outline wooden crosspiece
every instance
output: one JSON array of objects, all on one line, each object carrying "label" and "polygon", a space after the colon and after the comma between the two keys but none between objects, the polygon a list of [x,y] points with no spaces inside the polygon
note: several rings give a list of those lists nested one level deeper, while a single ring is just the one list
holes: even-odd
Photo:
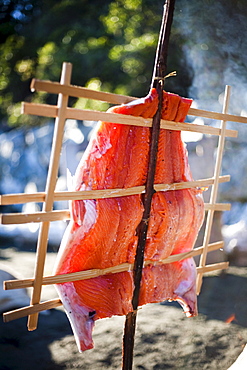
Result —
[{"label": "wooden crosspiece", "polygon": [[[43,310],[54,308],[61,305],[61,301],[56,299],[40,303],[41,290],[43,285],[86,279],[106,274],[133,270],[133,265],[127,263],[101,270],[97,269],[56,276],[43,276],[47,247],[50,222],[70,219],[69,210],[53,211],[53,201],[64,200],[87,199],[94,199],[125,196],[144,193],[145,189],[144,185],[126,189],[115,189],[84,191],[65,191],[61,192],[55,191],[60,156],[64,132],[65,119],[89,120],[96,121],[101,120],[116,123],[151,127],[153,120],[112,113],[77,109],[68,107],[68,100],[69,96],[105,101],[112,104],[120,104],[132,101],[137,98],[127,96],[95,91],[79,86],[72,86],[70,82],[72,70],[72,65],[64,62],[63,66],[60,83],[48,81],[33,80],[31,84],[32,91],[44,91],[50,93],[58,94],[58,102],[56,106],[32,103],[23,103],[23,113],[55,118],[55,125],[50,162],[45,191],[32,194],[6,194],[1,196],[0,204],[3,205],[32,202],[43,202],[43,211],[30,214],[23,213],[15,214],[1,214],[1,224],[9,224],[35,222],[41,223],[37,245],[36,261],[34,278],[22,280],[5,281],[5,289],[15,289],[32,286],[33,290],[30,306],[5,313],[4,318],[5,322],[29,315],[28,326],[30,330],[34,330],[37,325],[38,313]],[[216,202],[219,183],[230,181],[230,176],[220,176],[225,137],[237,137],[237,131],[226,129],[226,121],[247,123],[247,117],[226,114],[231,90],[227,86],[223,113],[213,112],[191,108],[187,114],[221,121],[221,128],[161,120],[161,128],[172,130],[188,131],[219,136],[219,141],[214,177],[190,182],[167,184],[155,184],[155,191],[168,191],[195,187],[205,188],[212,186],[210,202],[205,204],[205,210],[208,214],[202,247],[197,248],[189,252],[174,255],[156,263],[169,263],[198,255],[201,256],[198,268],[197,293],[200,293],[202,277],[205,272],[220,270],[227,268],[228,262],[206,265],[207,252],[223,248],[223,241],[209,244],[214,212],[230,210],[230,204]],[[145,261],[145,265],[155,263],[153,261]]]}]

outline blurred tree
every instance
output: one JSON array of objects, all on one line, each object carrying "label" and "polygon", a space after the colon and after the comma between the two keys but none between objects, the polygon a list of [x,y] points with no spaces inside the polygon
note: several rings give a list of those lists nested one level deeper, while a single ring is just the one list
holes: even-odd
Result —
[{"label": "blurred tree", "polygon": [[[162,12],[163,1],[141,0],[80,0],[64,0],[60,1],[52,0],[0,0],[0,42],[0,108],[0,119],[7,121],[10,126],[26,122],[27,117],[20,117],[20,101],[27,100],[43,101],[54,104],[56,97],[43,94],[30,94],[30,82],[33,77],[58,81],[60,76],[62,62],[67,61],[73,63],[73,72],[72,83],[79,85],[120,93],[140,96],[148,92],[151,77]],[[170,44],[173,51],[172,69],[176,69],[181,59],[180,47],[175,49],[175,41],[173,37]],[[180,86],[180,92],[185,94],[190,82],[188,77]],[[76,106],[88,107],[89,102],[79,101]],[[28,124],[32,123],[32,118],[28,117]],[[75,104],[75,100],[71,100],[71,104]],[[97,102],[97,108],[102,105]],[[40,122],[35,118],[34,122]]]},{"label": "blurred tree", "polygon": [[[41,121],[36,118],[20,116],[20,102],[24,100],[35,100],[40,102],[55,103],[57,97],[44,94],[30,94],[30,82],[33,77],[58,81],[60,77],[61,66],[64,61],[71,62],[73,66],[72,83],[78,85],[119,93],[143,96],[148,92],[151,78],[164,0],[141,0],[15,0],[0,0],[0,120],[10,125],[27,124],[36,124]],[[228,59],[235,66],[240,65],[243,58],[239,53],[246,41],[243,33],[238,32],[238,24],[245,30],[247,13],[245,0],[206,0],[185,2],[181,0],[176,0],[175,12],[169,48],[168,65],[168,72],[175,70],[179,73],[176,78],[169,78],[166,83],[167,90],[188,96],[194,73],[201,73],[200,64],[207,76],[214,67],[219,75],[223,68],[228,68]],[[100,102],[76,101],[72,99],[70,103],[79,107],[107,108]],[[233,34],[232,49],[228,48],[229,34]],[[217,88],[217,79],[212,84],[212,88]],[[242,62],[242,74],[245,69]]]},{"label": "blurred tree", "polygon": [[212,105],[212,101],[217,101],[220,95],[224,90],[226,84],[231,85],[237,94],[240,95],[240,88],[246,91],[247,79],[247,53],[245,52],[247,45],[247,5],[246,0],[202,0],[198,1],[194,0],[188,2],[182,8],[182,0],[178,0],[181,7],[174,20],[174,25],[184,37],[186,41],[183,45],[183,50],[186,56],[187,63],[190,65],[194,75],[193,84],[190,89],[190,93],[192,97],[204,102],[208,108],[213,109]]}]

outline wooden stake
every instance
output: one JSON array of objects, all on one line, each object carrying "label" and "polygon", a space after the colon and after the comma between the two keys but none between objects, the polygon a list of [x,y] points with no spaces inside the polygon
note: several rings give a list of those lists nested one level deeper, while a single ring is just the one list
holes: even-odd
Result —
[{"label": "wooden stake", "polygon": [[155,191],[154,188],[154,182],[158,144],[161,117],[163,94],[163,78],[165,74],[166,66],[168,44],[172,22],[175,0],[167,0],[164,6],[164,9],[157,50],[151,86],[156,88],[159,96],[159,103],[157,111],[154,117],[151,132],[151,137],[150,154],[147,178],[146,187],[146,191],[144,195],[144,211],[142,220],[137,230],[138,236],[138,243],[137,247],[133,273],[134,289],[132,300],[133,311],[129,313],[126,317],[123,341],[123,362],[122,366],[123,370],[131,370],[133,365],[133,360],[134,342],[136,323],[137,312],[144,257],[144,253],[148,226],[148,222],[150,214],[152,198]]},{"label": "wooden stake", "polygon": [[[53,209],[54,194],[58,173],[60,156],[64,132],[64,128],[66,117],[66,109],[68,102],[68,96],[66,95],[59,94],[58,99],[58,116],[55,121],[54,133],[52,147],[50,162],[46,186],[46,191],[45,202],[43,206],[43,212],[49,212]],[[46,221],[41,223],[37,247],[34,286],[31,301],[31,305],[39,304],[40,300],[45,259],[47,250],[48,237],[50,222]],[[69,85],[71,80],[72,66],[70,63],[64,63],[63,65],[60,84],[65,85]],[[36,314],[29,316],[28,325],[28,330],[35,330],[37,326],[38,314]]]}]

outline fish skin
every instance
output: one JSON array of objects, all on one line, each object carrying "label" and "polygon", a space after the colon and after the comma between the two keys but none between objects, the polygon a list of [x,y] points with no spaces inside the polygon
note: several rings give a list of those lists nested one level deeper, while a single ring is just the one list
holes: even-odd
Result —
[{"label": "fish skin", "polygon": [[[61,274],[97,268],[101,269],[127,262],[133,264],[137,243],[136,229],[142,218],[143,208],[142,195],[133,195],[125,197],[90,200],[77,200],[71,202],[71,220],[62,240],[53,274]],[[120,188],[126,188],[145,184],[146,180],[149,154],[150,134],[149,128],[103,122],[99,122],[97,127],[77,169],[74,181],[74,190],[90,190]],[[133,277],[131,272],[123,272],[90,279],[55,285],[69,319],[80,351],[93,348],[92,332],[95,320],[114,315],[125,315],[132,310]],[[157,261],[170,255],[188,251],[192,249],[204,216],[203,202],[200,191],[196,189],[184,189],[175,191],[159,192],[153,195],[145,252],[145,259]],[[196,293],[195,289],[196,271],[193,258],[185,260],[164,265],[147,266],[143,269],[139,305],[167,300],[177,300],[182,306],[187,316],[197,315]],[[188,163],[187,152],[179,131],[161,129],[159,139],[155,183],[170,183],[193,180]],[[111,112],[148,118],[153,118],[158,106],[158,95],[156,90],[152,89],[147,97],[136,100],[128,104],[110,108]],[[183,122],[191,103],[190,99],[182,98],[175,94],[163,92],[163,100],[162,119]]]},{"label": "fish skin", "polygon": [[65,283],[60,285],[58,291],[62,301],[65,310],[75,337],[76,343],[80,352],[93,348],[93,344],[92,333],[95,323],[93,317],[94,311],[90,311],[87,307],[81,305],[80,301],[77,299],[79,298],[73,283]]}]

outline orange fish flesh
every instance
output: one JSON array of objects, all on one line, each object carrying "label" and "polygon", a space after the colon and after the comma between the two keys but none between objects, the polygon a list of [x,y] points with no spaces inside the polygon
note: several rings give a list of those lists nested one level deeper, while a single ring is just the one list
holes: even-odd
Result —
[{"label": "orange fish flesh", "polygon": [[[122,197],[90,200],[81,200],[71,201],[71,219],[64,236],[59,250],[54,273],[62,274],[92,269],[101,269],[125,263],[133,263],[137,244],[136,229],[141,220],[143,212],[142,194]],[[78,166],[74,180],[74,191],[122,188],[144,185],[146,181],[149,156],[150,128],[104,122],[99,122],[87,148]],[[55,285],[69,319],[80,351],[93,348],[92,332],[95,320],[116,315],[125,315],[132,310],[133,279],[132,272],[125,272],[110,274],[91,279],[65,283]],[[174,254],[190,251],[193,247],[204,217],[204,208],[200,190],[193,188],[188,189],[154,193],[153,197],[145,250],[145,260],[158,261]],[[143,269],[139,301],[139,305],[167,300],[176,300],[182,305],[187,316],[197,315],[197,307],[195,286],[196,270],[192,257],[182,261],[163,265],[148,266]],[[169,184],[187,181],[192,181],[187,152],[179,131],[161,129],[159,138],[155,182]],[[147,118],[153,118],[158,106],[158,95],[156,89],[151,89],[150,93],[145,97],[126,104],[110,108],[110,112]],[[192,101],[174,94],[163,92],[162,119],[183,122],[186,116]]]}]

